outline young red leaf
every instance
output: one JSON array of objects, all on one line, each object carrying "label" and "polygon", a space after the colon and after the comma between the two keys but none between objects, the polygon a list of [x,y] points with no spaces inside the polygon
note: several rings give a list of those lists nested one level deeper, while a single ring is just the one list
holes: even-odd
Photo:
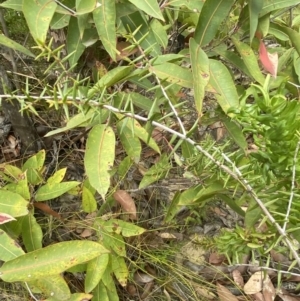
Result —
[{"label": "young red leaf", "polygon": [[274,78],[276,78],[278,65],[278,54],[276,53],[270,54],[272,53],[268,53],[266,48],[262,40],[260,40],[259,53],[259,57],[262,64],[265,70],[271,74]]},{"label": "young red leaf", "polygon": [[0,213],[0,224],[3,224],[11,221],[16,220],[15,218],[8,214],[4,213]]}]

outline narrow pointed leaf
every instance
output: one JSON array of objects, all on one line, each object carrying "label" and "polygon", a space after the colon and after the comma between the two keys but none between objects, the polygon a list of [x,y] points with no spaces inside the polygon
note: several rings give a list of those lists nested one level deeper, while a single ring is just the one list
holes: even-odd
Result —
[{"label": "narrow pointed leaf", "polygon": [[259,14],[262,9],[263,5],[263,1],[259,0],[249,0],[248,8],[249,8],[250,29],[250,43],[251,43],[254,37],[255,33],[257,29]]},{"label": "narrow pointed leaf", "polygon": [[62,242],[20,256],[3,264],[0,270],[0,278],[7,282],[26,281],[34,280],[51,275],[55,275],[63,272],[69,268],[76,265],[90,260],[100,255],[108,252],[105,248],[98,243],[90,241],[71,241],[67,242]]},{"label": "narrow pointed leaf", "polygon": [[23,4],[23,0],[7,0],[0,4],[0,8],[1,7],[12,9],[18,11],[22,11]]},{"label": "narrow pointed leaf", "polygon": [[95,212],[97,209],[97,203],[95,198],[93,194],[87,187],[83,187],[82,190],[82,208],[84,212],[88,213]]},{"label": "narrow pointed leaf", "polygon": [[148,23],[145,21],[145,17],[143,17],[144,13],[142,11],[138,11],[131,14],[121,17],[122,23],[127,30],[129,26],[130,31],[132,32],[136,31],[137,28],[139,28],[138,32],[135,33],[135,40],[140,41],[139,44],[144,50],[149,50],[151,55],[154,57],[160,55],[161,55],[161,51],[160,47],[152,30]]},{"label": "narrow pointed leaf", "polygon": [[236,89],[235,85],[229,72],[225,66],[219,61],[214,60],[210,60],[210,80],[209,84],[214,88],[216,92],[215,96],[217,99],[225,114],[229,108],[237,108],[239,104],[239,98]]},{"label": "narrow pointed leaf", "polygon": [[47,34],[51,20],[55,12],[57,6],[56,2],[47,0],[27,0],[23,2],[23,12],[31,34],[36,42],[44,44],[46,40]]},{"label": "narrow pointed leaf", "polygon": [[21,196],[19,194],[1,189],[0,192],[0,211],[1,213],[5,213],[14,217],[22,216],[28,214],[28,210],[27,205],[28,207],[28,201],[27,201]]},{"label": "narrow pointed leaf", "polygon": [[93,11],[93,17],[97,31],[104,47],[110,56],[115,62],[116,58],[116,40],[117,42],[116,33],[116,10],[115,1],[107,0],[101,0],[100,3],[101,4],[98,8]]},{"label": "narrow pointed leaf", "polygon": [[210,43],[217,33],[221,24],[230,12],[231,8],[235,1],[233,0],[206,0],[201,10],[198,23],[195,30],[194,38],[197,44],[198,44],[202,47]]},{"label": "narrow pointed leaf", "polygon": [[36,221],[35,217],[33,215],[31,211],[29,214],[21,218],[23,219],[22,224],[22,236],[23,242],[26,248],[27,252],[29,252],[42,248],[42,244],[43,234],[41,227]]},{"label": "narrow pointed leaf", "polygon": [[107,192],[110,186],[110,176],[109,172],[113,166],[115,157],[115,136],[112,128],[105,125],[96,125],[90,132],[87,140],[86,151],[84,161],[86,172],[90,182],[91,186],[95,188],[104,200]]},{"label": "narrow pointed leaf", "polygon": [[168,62],[160,65],[155,65],[151,67],[151,71],[159,77],[160,79],[165,80],[170,83],[171,83],[177,84],[183,87],[192,88],[193,88],[193,76],[191,72],[187,69],[179,66],[175,64]]},{"label": "narrow pointed leaf", "polygon": [[249,72],[254,80],[255,80],[262,85],[264,84],[265,79],[263,75],[260,70],[257,60],[256,56],[250,46],[245,43],[241,42],[237,39],[234,37],[232,37],[232,40],[236,48],[244,62]]},{"label": "narrow pointed leaf", "polygon": [[85,48],[80,37],[80,32],[77,20],[75,17],[71,17],[68,28],[67,39],[67,44],[66,42],[68,54],[72,54],[69,58],[69,62],[70,66],[71,66],[75,65],[78,61],[83,52],[84,52]]},{"label": "narrow pointed leaf", "polygon": [[49,177],[47,181],[48,184],[56,184],[61,183],[61,182],[65,176],[65,175],[67,168],[63,168],[55,172],[53,176]]},{"label": "narrow pointed leaf", "polygon": [[122,287],[125,287],[127,284],[129,273],[127,266],[123,257],[111,255],[112,270],[116,278]]},{"label": "narrow pointed leaf", "polygon": [[77,0],[76,3],[76,11],[77,15],[81,15],[89,13],[93,11],[96,7],[97,0],[83,0],[79,1]]},{"label": "narrow pointed leaf", "polygon": [[86,275],[85,280],[85,292],[90,292],[97,286],[101,279],[103,274],[105,271],[109,262],[110,255],[108,254],[103,254],[91,260],[87,265]]},{"label": "narrow pointed leaf", "polygon": [[0,34],[0,44],[4,45],[5,46],[20,52],[26,55],[34,58],[35,56],[35,55],[23,46],[16,42],[10,39],[4,35],[2,34]]},{"label": "narrow pointed leaf", "polygon": [[80,182],[74,181],[68,181],[70,182],[56,183],[50,184],[48,183],[40,187],[37,191],[35,197],[35,201],[43,201],[53,199],[62,195],[80,184]]},{"label": "narrow pointed leaf", "polygon": [[146,0],[142,1],[138,0],[128,0],[132,3],[137,7],[143,11],[147,14],[155,18],[160,19],[163,21],[164,21],[164,19],[159,7],[157,0]]},{"label": "narrow pointed leaf", "polygon": [[297,0],[264,0],[263,3],[263,7],[260,13],[261,17],[262,16],[273,11],[283,8],[285,8],[299,4],[299,1]]},{"label": "narrow pointed leaf", "polygon": [[107,295],[107,290],[103,282],[101,280],[99,283],[93,291],[93,301],[112,301],[109,298],[108,293]]},{"label": "narrow pointed leaf", "polygon": [[0,230],[0,260],[5,262],[13,259],[24,254],[24,252],[22,248],[18,244],[15,240],[10,237],[7,233],[2,230]]},{"label": "narrow pointed leaf", "polygon": [[190,41],[190,47],[191,63],[193,78],[194,97],[195,101],[195,105],[199,116],[202,116],[202,109],[203,101],[205,94],[205,89],[209,81],[210,74],[209,71],[209,60],[206,54],[196,42],[193,38]]},{"label": "narrow pointed leaf", "polygon": [[166,30],[162,24],[158,20],[154,19],[153,19],[150,25],[153,32],[156,38],[158,44],[162,46],[165,50],[168,45],[168,36]]}]

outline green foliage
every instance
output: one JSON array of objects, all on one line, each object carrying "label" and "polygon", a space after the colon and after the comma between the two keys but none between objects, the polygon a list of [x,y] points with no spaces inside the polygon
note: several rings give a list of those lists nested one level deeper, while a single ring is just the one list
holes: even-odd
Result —
[{"label": "green foliage", "polygon": [[[37,59],[51,60],[45,74],[55,71],[59,74],[51,86],[41,81],[41,93],[37,96],[29,94],[30,84],[26,86],[26,98],[13,95],[19,100],[23,110],[28,109],[38,115],[35,105],[45,100],[49,108],[62,109],[67,122],[65,126],[49,132],[47,136],[78,128],[88,128],[84,165],[87,178],[83,183],[63,180],[66,170],[62,168],[48,178],[44,178],[45,151],[41,151],[27,160],[20,169],[11,165],[3,165],[0,172],[3,183],[0,193],[0,211],[8,228],[2,229],[0,256],[5,263],[0,269],[2,279],[6,281],[25,281],[50,297],[52,288],[59,300],[75,300],[79,295],[71,296],[69,287],[58,274],[71,268],[74,273],[81,263],[85,272],[85,294],[93,293],[93,300],[118,300],[113,274],[121,286],[126,286],[129,274],[126,262],[125,238],[142,234],[145,230],[130,222],[115,218],[102,219],[103,213],[112,200],[111,196],[118,188],[133,166],[138,165],[146,148],[150,148],[159,158],[154,164],[147,166],[139,185],[140,190],[166,177],[174,167],[182,172],[182,177],[192,178],[196,182],[184,191],[177,191],[166,209],[165,223],[172,222],[183,207],[201,208],[212,200],[221,200],[245,219],[244,228],[238,227],[232,232],[223,232],[216,241],[218,248],[230,258],[239,258],[243,254],[255,249],[261,254],[271,247],[281,243],[297,257],[296,251],[291,246],[290,232],[299,242],[299,205],[294,201],[299,195],[299,170],[297,163],[299,156],[299,105],[296,88],[299,83],[299,57],[300,53],[299,24],[300,8],[294,7],[295,20],[290,20],[285,12],[290,6],[297,5],[298,1],[267,0],[231,1],[169,1],[159,5],[160,1],[104,0],[99,4],[96,0],[65,1],[63,6],[52,1],[8,0],[0,6],[21,11],[24,15],[30,32],[40,52]],[[65,242],[42,248],[42,227],[35,218],[30,203],[50,200],[68,192],[78,185],[82,185],[82,209],[88,213],[98,211],[93,226],[99,242],[83,241]],[[262,72],[257,55],[259,44],[270,40],[276,41],[275,48],[268,51],[280,53],[277,78],[271,78]],[[199,124],[209,126],[220,120],[227,130],[227,136],[217,143],[209,136],[199,137]],[[86,52],[96,53],[100,46],[106,51],[100,56],[92,59],[92,76],[85,78],[78,72]],[[61,55],[63,46],[53,49],[53,40],[46,37],[49,29],[66,29],[66,56]],[[28,49],[5,38],[0,43],[31,56]],[[175,52],[171,46],[176,39],[168,41],[168,37],[179,35],[184,42]],[[167,132],[173,137],[167,138],[167,149],[153,133]],[[181,100],[183,88],[193,89],[194,100]],[[14,244],[11,233],[22,238],[27,253]],[[260,234],[254,227],[262,219],[268,230]],[[50,268],[52,277],[46,288],[39,280],[48,276]],[[126,153],[120,161],[116,156],[116,144]],[[101,196],[103,203],[101,209],[96,199],[96,192]],[[51,267],[45,258],[54,258]],[[38,259],[38,268],[33,264],[35,255]],[[122,89],[127,83],[136,88]],[[242,246],[233,252],[233,245]]]}]

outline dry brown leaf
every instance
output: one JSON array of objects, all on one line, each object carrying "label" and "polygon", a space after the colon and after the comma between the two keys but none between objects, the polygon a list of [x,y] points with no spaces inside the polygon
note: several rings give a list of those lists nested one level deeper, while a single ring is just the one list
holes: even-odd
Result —
[{"label": "dry brown leaf", "polygon": [[[252,275],[246,284],[245,283],[244,290],[245,294],[255,294],[262,291],[264,281],[268,281],[268,279],[270,279],[268,275],[264,275],[266,274],[262,271],[257,271]],[[265,279],[263,278],[266,277]]]},{"label": "dry brown leaf", "polygon": [[37,208],[50,215],[59,219],[62,219],[61,215],[55,211],[50,208],[50,206],[43,202],[34,202],[33,204],[35,208]]},{"label": "dry brown leaf", "polygon": [[214,252],[210,254],[209,259],[209,263],[214,265],[218,265],[222,264],[225,260],[226,259],[225,255],[219,254],[215,252]]},{"label": "dry brown leaf", "polygon": [[286,290],[283,289],[282,288],[278,294],[283,301],[300,301],[300,297],[298,296],[293,296],[289,294]]},{"label": "dry brown leaf", "polygon": [[134,275],[134,279],[137,283],[141,284],[146,283],[148,283],[154,280],[154,277],[150,275],[140,271],[136,271]]},{"label": "dry brown leaf", "polygon": [[263,289],[262,293],[264,297],[264,301],[273,301],[275,299],[276,293],[275,289],[272,282],[271,281],[270,277],[267,274],[266,277],[263,282]]},{"label": "dry brown leaf", "polygon": [[228,289],[219,283],[217,283],[217,293],[221,301],[238,301],[237,297],[232,294]]},{"label": "dry brown leaf", "polygon": [[177,237],[173,234],[167,232],[164,232],[160,233],[157,235],[164,239],[176,239]]},{"label": "dry brown leaf", "polygon": [[272,259],[276,262],[284,263],[285,262],[289,262],[288,256],[287,258],[285,255],[284,255],[280,253],[275,251],[276,250],[271,250],[270,253]]},{"label": "dry brown leaf", "polygon": [[236,269],[237,270],[233,270],[232,272],[232,276],[235,283],[238,287],[243,288],[244,286],[244,280],[240,271]]},{"label": "dry brown leaf", "polygon": [[138,219],[137,218],[136,211],[136,206],[134,201],[130,195],[124,190],[117,190],[113,195],[114,199],[120,204],[122,208],[125,212],[129,213],[129,217],[134,220]]},{"label": "dry brown leaf", "polygon": [[131,47],[129,46],[133,45],[128,42],[124,41],[120,41],[119,43],[118,41],[116,47],[120,54],[117,54],[116,59],[118,61],[122,60],[126,58],[127,58],[132,55],[138,51],[138,49],[137,47],[128,49],[125,48]]}]

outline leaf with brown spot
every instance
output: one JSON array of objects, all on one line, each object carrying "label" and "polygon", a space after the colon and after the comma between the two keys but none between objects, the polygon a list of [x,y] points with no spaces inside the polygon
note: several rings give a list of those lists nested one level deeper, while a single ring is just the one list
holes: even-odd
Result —
[{"label": "leaf with brown spot", "polygon": [[113,195],[114,199],[120,204],[122,208],[125,212],[129,213],[129,217],[134,220],[136,220],[137,219],[135,202],[134,201],[130,195],[124,190],[117,190]]}]

